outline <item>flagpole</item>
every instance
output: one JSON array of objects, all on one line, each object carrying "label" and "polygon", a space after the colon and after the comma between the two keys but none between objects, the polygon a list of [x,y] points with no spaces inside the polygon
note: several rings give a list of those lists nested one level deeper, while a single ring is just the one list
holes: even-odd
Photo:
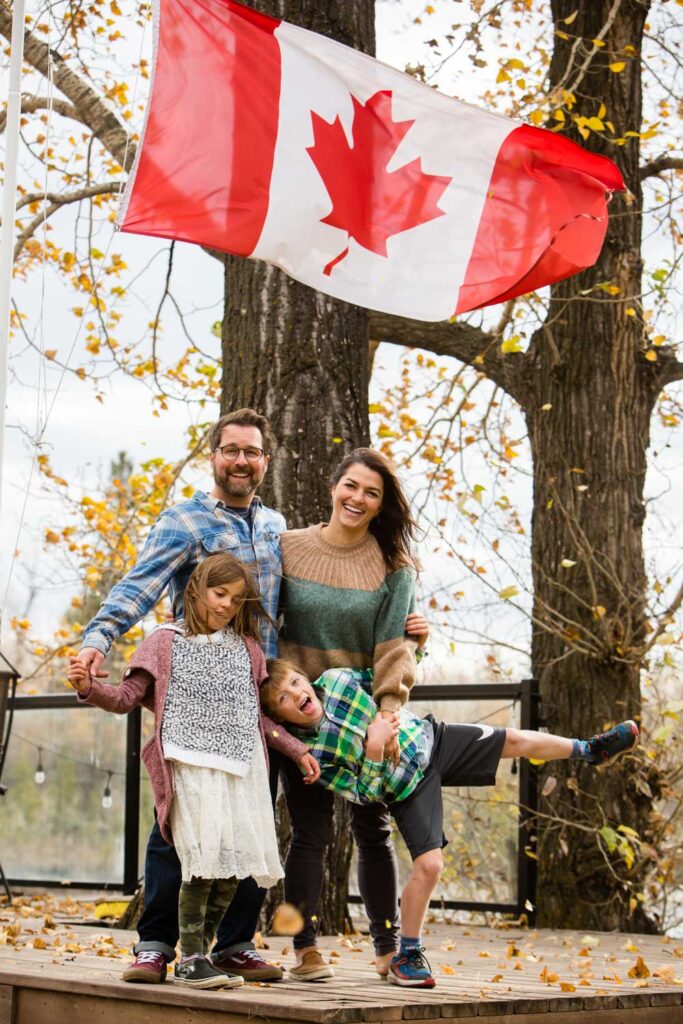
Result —
[{"label": "flagpole", "polygon": [[[11,293],[16,216],[16,189],[21,103],[21,77],[24,43],[24,22],[25,0],[14,0],[12,27],[6,131],[2,212],[2,225],[0,231],[0,522],[2,510],[2,483],[4,464],[5,433]],[[3,611],[0,607],[0,625]]]}]

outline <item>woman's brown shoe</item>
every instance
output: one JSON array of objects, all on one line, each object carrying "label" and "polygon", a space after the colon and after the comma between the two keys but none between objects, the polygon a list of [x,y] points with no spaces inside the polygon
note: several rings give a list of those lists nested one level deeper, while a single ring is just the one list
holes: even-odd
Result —
[{"label": "woman's brown shoe", "polygon": [[289,969],[289,979],[306,982],[319,981],[334,977],[334,969],[328,964],[326,964],[322,956],[317,948],[310,948],[303,953],[300,964],[299,962],[295,967]]}]

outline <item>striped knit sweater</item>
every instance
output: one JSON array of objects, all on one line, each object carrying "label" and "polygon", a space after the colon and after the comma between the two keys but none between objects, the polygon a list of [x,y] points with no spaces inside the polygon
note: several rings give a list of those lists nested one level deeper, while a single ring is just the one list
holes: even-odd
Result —
[{"label": "striped knit sweater", "polygon": [[354,545],[342,546],[325,541],[322,524],[281,534],[283,577],[280,601],[284,616],[284,624],[279,637],[279,655],[300,665],[310,679],[315,679],[328,668],[374,668],[373,696],[382,710],[395,710],[406,701],[415,677],[415,642],[406,638],[404,632],[406,616],[414,609],[414,572],[409,566],[388,573],[378,542],[370,533]]}]

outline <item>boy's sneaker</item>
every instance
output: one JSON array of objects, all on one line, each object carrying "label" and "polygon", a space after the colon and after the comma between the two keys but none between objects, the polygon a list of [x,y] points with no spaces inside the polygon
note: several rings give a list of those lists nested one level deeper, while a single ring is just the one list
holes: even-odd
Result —
[{"label": "boy's sneaker", "polygon": [[434,988],[436,983],[429,964],[424,955],[424,947],[416,947],[404,953],[400,952],[393,957],[389,966],[389,981],[400,986],[427,988]]},{"label": "boy's sneaker", "polygon": [[637,724],[630,719],[615,726],[606,732],[595,735],[587,741],[594,758],[594,763],[598,766],[607,765],[637,745],[639,740],[639,730]]},{"label": "boy's sneaker", "polygon": [[174,980],[176,984],[180,984],[199,989],[230,988],[235,988],[243,985],[245,980],[241,977],[228,975],[216,969],[206,956],[196,956],[176,964],[174,970]]},{"label": "boy's sneaker", "polygon": [[283,970],[279,967],[264,960],[256,950],[248,949],[232,953],[211,953],[211,962],[217,969],[227,974],[239,975],[246,981],[280,981],[283,977]]},{"label": "boy's sneaker", "polygon": [[157,984],[165,981],[167,973],[167,963],[165,955],[161,952],[145,950],[137,953],[134,961],[122,973],[121,977],[124,982],[149,983]]},{"label": "boy's sneaker", "polygon": [[320,981],[334,977],[334,969],[328,964],[326,964],[322,956],[317,948],[310,948],[303,955],[301,963],[290,969],[288,973],[290,979],[306,982]]}]

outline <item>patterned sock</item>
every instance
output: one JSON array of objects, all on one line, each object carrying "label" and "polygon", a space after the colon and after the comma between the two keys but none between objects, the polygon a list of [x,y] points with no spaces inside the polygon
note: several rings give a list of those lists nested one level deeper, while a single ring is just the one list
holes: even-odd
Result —
[{"label": "patterned sock", "polygon": [[414,938],[401,935],[400,940],[400,944],[399,955],[407,955],[411,951],[421,947],[421,940],[420,936]]},{"label": "patterned sock", "polygon": [[570,755],[570,759],[582,760],[588,763],[595,763],[595,758],[590,745],[589,741],[584,740],[572,739],[572,751]]}]

